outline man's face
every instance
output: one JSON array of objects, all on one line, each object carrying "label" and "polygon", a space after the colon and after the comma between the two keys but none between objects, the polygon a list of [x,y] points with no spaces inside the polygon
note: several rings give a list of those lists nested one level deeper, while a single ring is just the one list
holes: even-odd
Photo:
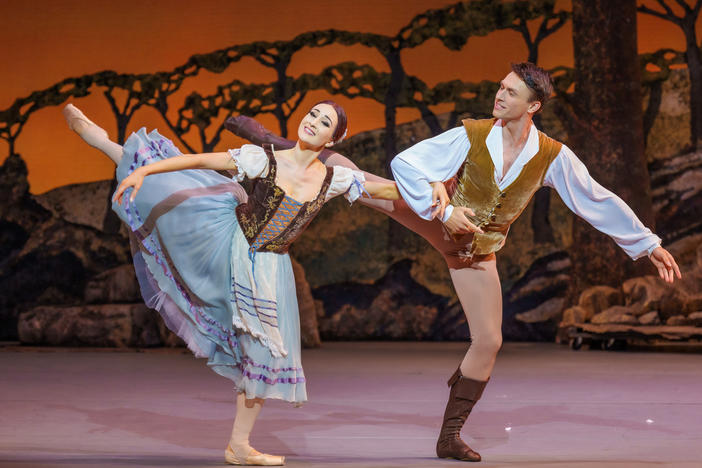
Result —
[{"label": "man's face", "polygon": [[540,106],[539,101],[529,101],[532,97],[532,92],[520,77],[515,72],[511,72],[500,82],[500,87],[496,94],[494,103],[493,116],[503,120],[511,120],[518,119],[528,112],[534,113]]}]

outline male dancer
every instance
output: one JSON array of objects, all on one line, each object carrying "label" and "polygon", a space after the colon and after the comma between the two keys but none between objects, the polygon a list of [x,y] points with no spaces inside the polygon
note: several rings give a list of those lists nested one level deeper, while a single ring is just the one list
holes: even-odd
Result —
[{"label": "male dancer", "polygon": [[[664,281],[671,282],[681,274],[674,259],[660,244],[660,239],[644,226],[626,204],[591,178],[587,170],[570,149],[537,130],[532,121],[552,93],[551,79],[546,71],[530,63],[512,64],[512,70],[502,81],[494,100],[493,119],[464,121],[463,125],[416,144],[396,156],[390,166],[404,200],[395,202],[363,199],[363,203],[383,212],[429,241],[445,258],[457,294],[466,315],[471,334],[471,345],[459,367],[448,382],[450,392],[436,449],[438,457],[480,462],[481,456],[460,439],[460,430],[489,380],[501,343],[502,295],[496,267],[495,253],[504,243],[508,229],[527,205],[533,194],[543,185],[553,187],[572,211],[609,236],[634,260],[647,254]],[[286,146],[285,140],[279,139],[249,120],[236,118],[227,127],[256,143],[268,142]],[[435,218],[436,204],[430,181],[450,181],[451,204]],[[356,166],[337,153],[321,155],[327,165]],[[374,179],[373,174],[367,174],[368,181]]]}]

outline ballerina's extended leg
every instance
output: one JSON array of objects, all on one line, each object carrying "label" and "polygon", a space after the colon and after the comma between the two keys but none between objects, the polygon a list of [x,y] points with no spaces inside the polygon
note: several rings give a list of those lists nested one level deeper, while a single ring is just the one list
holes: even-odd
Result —
[{"label": "ballerina's extended leg", "polygon": [[80,136],[85,142],[106,154],[115,164],[119,164],[122,156],[123,150],[122,146],[110,140],[105,130],[88,119],[78,108],[71,104],[67,104],[63,109],[63,113],[70,128]]}]

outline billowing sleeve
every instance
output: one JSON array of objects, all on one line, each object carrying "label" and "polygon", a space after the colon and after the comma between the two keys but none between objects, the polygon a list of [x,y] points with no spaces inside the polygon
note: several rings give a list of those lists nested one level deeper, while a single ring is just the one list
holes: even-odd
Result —
[{"label": "billowing sleeve", "polygon": [[245,144],[240,148],[228,150],[229,155],[237,166],[237,170],[232,172],[234,179],[240,182],[247,178],[251,179],[255,178],[264,177],[268,172],[269,160],[262,147],[250,144]]},{"label": "billowing sleeve", "polygon": [[554,188],[567,206],[571,210],[598,230],[609,236],[634,260],[649,254],[661,244],[661,239],[644,226],[628,205],[619,197],[603,187],[592,178],[585,166],[570,149],[563,145],[562,150],[549,167],[544,180],[544,185]]},{"label": "billowing sleeve", "polygon": [[352,203],[362,196],[362,193],[366,190],[362,187],[365,182],[365,177],[362,171],[358,171],[347,167],[339,166],[334,166],[332,180],[326,194],[326,201],[336,196],[343,194],[348,201]]},{"label": "billowing sleeve", "polygon": [[[411,209],[424,219],[430,220],[432,212],[432,191],[431,182],[440,181],[446,181],[455,175],[464,161],[470,147],[470,143],[464,127],[460,126],[429,139],[424,140],[398,154],[391,162],[391,169],[401,195]],[[446,207],[443,222],[449,218],[453,210],[452,205]]]}]

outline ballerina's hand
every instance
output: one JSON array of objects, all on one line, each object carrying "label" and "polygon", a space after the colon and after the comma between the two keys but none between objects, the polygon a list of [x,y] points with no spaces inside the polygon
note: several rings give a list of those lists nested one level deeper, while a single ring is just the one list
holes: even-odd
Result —
[{"label": "ballerina's hand", "polygon": [[134,171],[121,182],[116,191],[113,197],[113,201],[117,201],[120,205],[122,202],[122,198],[126,190],[131,187],[132,189],[129,199],[130,202],[134,201],[135,196],[142,185],[145,175],[140,169]]},{"label": "ballerina's hand", "polygon": [[649,257],[654,266],[657,268],[659,275],[665,282],[672,283],[676,275],[678,279],[681,279],[681,273],[677,264],[673,256],[665,249],[659,246],[651,253]]},{"label": "ballerina's hand", "polygon": [[432,187],[432,207],[436,207],[432,214],[432,218],[436,218],[438,214],[438,216],[441,221],[443,218],[446,206],[449,204],[450,200],[447,191],[443,182],[439,181],[431,183]]}]

